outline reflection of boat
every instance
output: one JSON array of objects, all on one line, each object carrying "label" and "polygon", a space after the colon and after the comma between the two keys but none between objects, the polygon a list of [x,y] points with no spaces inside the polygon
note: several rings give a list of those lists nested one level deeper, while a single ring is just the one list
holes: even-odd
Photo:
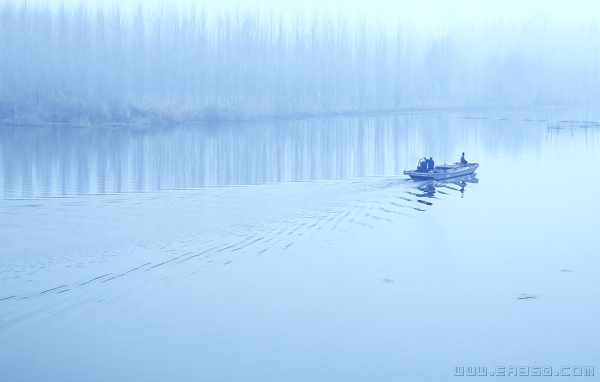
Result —
[{"label": "reflection of boat", "polygon": [[[452,194],[459,193],[462,199],[464,196],[466,187],[470,184],[479,183],[479,180],[475,174],[471,174],[444,180],[426,180],[421,182],[415,183],[415,186],[405,191],[408,195],[416,196],[416,202],[427,206],[431,206],[436,202],[433,200]],[[424,209],[414,206],[411,207],[418,211],[425,211]],[[414,201],[415,199],[401,198],[407,201]]]},{"label": "reflection of boat", "polygon": [[452,164],[447,164],[435,166],[434,169],[426,172],[422,172],[414,170],[405,170],[404,174],[409,176],[415,180],[440,180],[462,176],[469,175],[473,173],[479,166],[477,163],[468,163],[466,164],[454,163]]}]

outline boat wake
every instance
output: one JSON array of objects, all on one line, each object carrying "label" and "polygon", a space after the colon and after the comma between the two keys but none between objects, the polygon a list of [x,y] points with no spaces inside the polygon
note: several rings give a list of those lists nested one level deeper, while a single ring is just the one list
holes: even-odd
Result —
[{"label": "boat wake", "polygon": [[[403,231],[416,215],[427,211],[439,200],[464,194],[465,188],[477,178],[454,180],[450,182],[425,182],[416,184],[396,178],[366,178],[337,181],[292,183],[205,190],[175,191],[153,195],[141,194],[91,196],[74,200],[70,198],[36,200],[38,221],[28,223],[32,241],[48,240],[48,248],[63,248],[63,255],[38,253],[26,259],[17,256],[32,249],[21,242],[6,242],[15,256],[0,261],[0,327],[41,319],[46,315],[87,303],[104,303],[128,291],[164,280],[180,280],[198,276],[214,267],[241,264],[264,256],[283,256],[297,244],[309,241],[337,243],[345,237],[369,239],[371,232]],[[151,223],[158,229],[129,235],[127,244],[116,237],[112,247],[99,245],[98,237],[103,241],[120,230],[142,223]],[[12,215],[14,224],[25,227],[28,215],[23,213],[32,201],[16,200],[3,207],[5,215]],[[112,228],[101,228],[102,216],[111,216],[115,223]],[[59,221],[66,220],[79,225],[80,230],[74,233],[70,226],[60,227]],[[73,234],[79,235],[79,241],[73,242]],[[100,234],[100,228],[109,231]],[[83,246],[91,249],[82,252]]]}]

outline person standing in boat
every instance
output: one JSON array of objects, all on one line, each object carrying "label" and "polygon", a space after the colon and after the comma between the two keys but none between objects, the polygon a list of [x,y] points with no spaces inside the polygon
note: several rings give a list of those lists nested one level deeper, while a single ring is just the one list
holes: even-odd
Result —
[{"label": "person standing in boat", "polygon": [[427,170],[429,171],[433,171],[435,163],[431,156],[427,161]]},{"label": "person standing in boat", "polygon": [[465,154],[463,151],[460,161],[460,163],[464,165],[468,163],[467,162],[465,158]]}]

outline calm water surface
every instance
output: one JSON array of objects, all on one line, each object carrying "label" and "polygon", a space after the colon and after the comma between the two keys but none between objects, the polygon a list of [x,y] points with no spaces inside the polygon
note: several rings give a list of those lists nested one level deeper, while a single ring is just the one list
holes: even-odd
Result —
[{"label": "calm water surface", "polygon": [[439,163],[456,161],[464,150],[468,160],[481,163],[479,174],[487,182],[497,181],[518,182],[521,192],[540,192],[540,181],[549,176],[564,181],[577,178],[590,182],[589,165],[598,161],[599,129],[565,125],[563,129],[548,129],[548,120],[593,118],[598,112],[588,107],[506,112],[495,111],[463,113],[385,115],[299,120],[282,120],[236,123],[214,123],[153,127],[87,127],[65,126],[29,127],[0,127],[0,192],[3,199],[50,197],[90,194],[155,191],[229,185],[246,185],[262,183],[400,175],[404,169],[413,168],[420,157],[431,156]]},{"label": "calm water surface", "polygon": [[[423,380],[422,370],[427,370],[431,381],[447,380],[457,364],[494,366],[505,361],[520,365],[597,365],[597,295],[600,263],[596,221],[600,208],[595,164],[600,162],[600,129],[573,122],[550,129],[548,120],[589,120],[599,110],[585,107],[578,108],[390,115],[148,127],[0,127],[0,369],[9,380],[114,380],[113,364],[123,380],[197,380],[199,374],[211,380],[267,380],[274,364],[281,368],[278,379],[305,381],[323,374],[325,380],[388,380],[407,375],[409,380]],[[457,161],[464,150],[469,161],[481,163],[475,176],[448,182],[413,182],[401,173],[427,154],[440,163]],[[69,368],[55,367],[69,360]],[[316,353],[323,361],[313,362]]]}]

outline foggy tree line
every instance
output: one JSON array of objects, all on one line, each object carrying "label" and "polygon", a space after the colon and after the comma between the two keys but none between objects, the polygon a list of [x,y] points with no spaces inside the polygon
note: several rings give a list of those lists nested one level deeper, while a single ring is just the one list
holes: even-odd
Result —
[{"label": "foggy tree line", "polygon": [[408,109],[486,107],[513,107],[587,103],[600,100],[599,52],[600,30],[597,25],[584,25],[570,29],[541,22],[514,25],[464,26],[452,28],[440,35],[423,35],[399,24],[394,30],[380,24],[352,23],[342,17],[328,15],[298,16],[291,20],[257,11],[208,13],[201,10],[182,13],[164,8],[151,12],[139,11],[126,14],[118,9],[90,9],[83,6],[55,10],[23,4],[0,5],[0,118],[24,123],[30,121],[85,122],[175,121],[213,119],[235,119]]}]

